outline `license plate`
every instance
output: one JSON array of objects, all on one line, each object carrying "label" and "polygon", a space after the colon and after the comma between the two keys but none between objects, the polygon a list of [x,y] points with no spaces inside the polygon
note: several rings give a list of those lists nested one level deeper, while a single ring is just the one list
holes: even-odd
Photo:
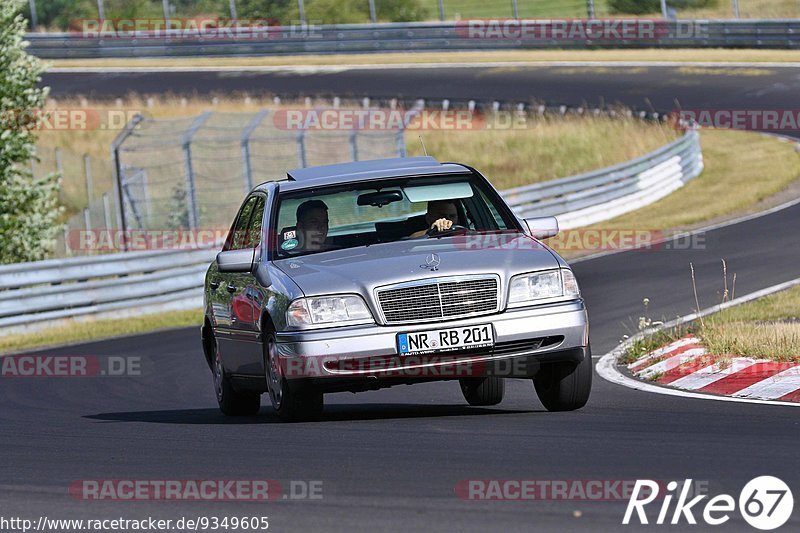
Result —
[{"label": "license plate", "polygon": [[415,332],[401,333],[397,335],[398,352],[402,355],[436,353],[490,347],[494,345],[493,329],[490,324],[470,326]]}]

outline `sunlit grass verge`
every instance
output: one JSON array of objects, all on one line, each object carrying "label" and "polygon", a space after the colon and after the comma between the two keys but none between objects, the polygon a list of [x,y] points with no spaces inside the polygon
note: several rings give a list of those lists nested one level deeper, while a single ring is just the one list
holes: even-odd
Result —
[{"label": "sunlit grass verge", "polygon": [[677,138],[680,134],[668,125],[643,121],[637,118],[596,115],[581,116],[568,115],[562,116],[527,119],[527,127],[523,129],[467,131],[460,132],[440,131],[407,132],[406,142],[409,155],[423,155],[422,144],[418,138],[421,134],[428,154],[434,156],[440,161],[456,161],[465,163],[478,169],[500,190],[568,176],[597,169],[619,163],[641,156],[660,147]]},{"label": "sunlit grass verge", "polygon": [[203,319],[203,313],[201,309],[172,311],[118,319],[99,319],[91,321],[76,321],[70,324],[28,333],[12,334],[0,337],[0,354],[12,354],[16,351],[40,347],[64,345],[128,335],[151,332],[160,330],[184,327],[201,326]]},{"label": "sunlit grass verge", "polygon": [[[800,157],[793,143],[786,140],[751,132],[724,130],[703,130],[700,135],[705,168],[701,174],[678,190],[650,205],[612,219],[587,226],[586,230],[606,231],[619,230],[653,231],[666,237],[701,226],[766,209],[764,201],[771,202],[800,177]],[[557,239],[553,245],[568,261],[599,250],[561,249]]]},{"label": "sunlit grass verge", "polygon": [[619,364],[630,364],[647,353],[689,334],[696,335],[710,355],[721,356],[723,360],[735,357],[749,357],[784,362],[800,362],[800,285],[742,305],[729,308],[694,322],[659,331],[652,335],[637,339],[619,359]]},{"label": "sunlit grass verge", "polygon": [[78,68],[87,67],[101,68],[108,67],[142,68],[147,67],[240,67],[302,67],[346,65],[436,64],[449,63],[574,62],[602,61],[613,62],[716,62],[725,63],[798,62],[797,53],[792,50],[744,49],[628,49],[624,50],[526,50],[435,52],[407,52],[366,54],[306,55],[235,57],[149,58],[66,59],[49,61],[53,66]]}]

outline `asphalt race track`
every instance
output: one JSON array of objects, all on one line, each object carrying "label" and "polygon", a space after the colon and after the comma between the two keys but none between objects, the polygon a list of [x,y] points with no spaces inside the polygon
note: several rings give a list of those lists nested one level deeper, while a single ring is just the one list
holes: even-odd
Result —
[{"label": "asphalt race track", "polygon": [[[321,528],[344,531],[405,530],[527,531],[616,530],[622,520],[625,502],[541,501],[462,501],[453,492],[458,481],[470,479],[621,480],[644,478],[667,480],[690,478],[706,483],[711,494],[737,494],[751,477],[777,474],[792,487],[800,486],[800,457],[797,452],[798,412],[792,407],[740,404],[669,397],[625,389],[596,377],[592,397],[584,410],[562,414],[544,412],[529,381],[511,380],[504,402],[495,408],[467,408],[455,382],[400,387],[355,395],[343,393],[328,396],[324,421],[292,425],[280,424],[267,406],[257,418],[227,419],[217,411],[209,372],[200,354],[198,330],[187,329],[41,351],[50,354],[142,357],[142,376],[114,378],[2,379],[0,389],[3,467],[0,471],[0,504],[5,515],[87,518],[153,516],[161,517],[269,515],[271,529],[282,531]],[[641,314],[643,297],[650,297],[654,317],[688,313],[693,308],[688,263],[696,265],[701,305],[718,303],[721,280],[720,258],[727,258],[729,271],[737,273],[737,295],[797,277],[800,234],[785,229],[798,226],[799,205],[769,215],[706,233],[704,249],[623,252],[577,263],[575,269],[589,307],[595,355],[605,353],[634,328],[633,319]],[[322,500],[259,503],[155,502],[146,503],[78,501],[66,493],[71,482],[86,479],[261,479],[323,481]],[[751,530],[738,514],[717,531]],[[786,530],[800,527],[797,511]]]},{"label": "asphalt race track", "polygon": [[147,94],[195,94],[199,95],[244,93],[296,96],[323,96],[389,98],[423,98],[436,103],[443,99],[489,101],[495,100],[512,103],[538,101],[549,105],[598,106],[619,103],[639,109],[666,112],[679,108],[708,107],[715,109],[795,109],[800,91],[800,69],[783,67],[623,67],[611,65],[607,67],[487,67],[345,69],[294,72],[289,69],[275,72],[238,71],[208,72],[50,72],[43,75],[43,83],[51,87],[51,95],[57,98],[80,95],[102,98],[124,97],[131,92]]},{"label": "asphalt race track", "polygon": [[[198,329],[186,329],[40,351],[47,354],[141,357],[142,376],[50,379],[0,378],[0,507],[4,516],[67,518],[134,517],[269,516],[271,530],[576,531],[619,530],[626,501],[463,501],[454,492],[459,480],[496,479],[575,480],[694,479],[707,484],[710,494],[738,495],[745,483],[758,475],[777,475],[793,488],[800,488],[799,413],[795,408],[687,399],[634,391],[595,378],[592,398],[584,409],[570,413],[546,413],[528,381],[509,381],[504,402],[495,408],[467,407],[455,382],[399,387],[355,395],[344,393],[328,395],[323,422],[281,425],[267,406],[257,418],[229,419],[218,412],[208,369],[202,359]],[[655,67],[628,72],[624,69],[443,69],[438,72],[389,69],[378,71],[351,70],[328,74],[47,74],[53,95],[124,96],[128,91],[175,92],[261,91],[275,93],[529,100],[533,97],[557,104],[620,102],[641,107],[647,97],[654,109],[673,109],[675,97],[685,106],[788,108],[795,105],[800,83],[797,69],[771,69],[758,75],[738,75],[731,70],[702,74]],[[653,317],[671,319],[694,308],[689,265],[695,264],[701,308],[720,302],[722,287],[721,258],[727,259],[729,273],[737,272],[737,296],[800,276],[798,263],[800,204],[778,212],[704,233],[703,244],[684,251],[675,246],[609,255],[574,264],[589,309],[594,353],[601,356],[634,330],[647,296]],[[276,479],[286,488],[291,480],[322,481],[322,499],[255,503],[80,501],[67,494],[71,482],[86,479]],[[659,526],[670,531],[754,531],[735,511],[725,526]],[[784,530],[800,529],[800,511],[796,510]],[[655,507],[647,514],[653,522],[659,510]]]}]

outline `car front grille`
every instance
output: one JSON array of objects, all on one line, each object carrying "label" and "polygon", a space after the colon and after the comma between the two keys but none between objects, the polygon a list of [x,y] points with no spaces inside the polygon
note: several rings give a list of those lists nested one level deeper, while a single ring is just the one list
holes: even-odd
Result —
[{"label": "car front grille", "polygon": [[448,319],[492,313],[499,311],[499,285],[497,276],[470,276],[433,279],[409,283],[378,289],[377,293],[378,301],[386,324],[409,323]]}]

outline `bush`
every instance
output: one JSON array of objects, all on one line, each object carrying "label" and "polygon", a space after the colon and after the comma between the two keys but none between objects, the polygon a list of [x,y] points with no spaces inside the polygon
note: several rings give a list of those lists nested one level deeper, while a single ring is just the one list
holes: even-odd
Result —
[{"label": "bush", "polygon": [[33,261],[46,258],[53,248],[59,210],[58,199],[59,176],[54,174],[38,179],[34,178],[30,169],[30,161],[35,158],[35,132],[37,120],[21,123],[22,112],[34,112],[43,108],[47,90],[37,87],[43,67],[38,59],[26,53],[23,39],[27,22],[19,12],[23,0],[4,0],[0,5],[0,96],[0,188],[0,263]]}]

